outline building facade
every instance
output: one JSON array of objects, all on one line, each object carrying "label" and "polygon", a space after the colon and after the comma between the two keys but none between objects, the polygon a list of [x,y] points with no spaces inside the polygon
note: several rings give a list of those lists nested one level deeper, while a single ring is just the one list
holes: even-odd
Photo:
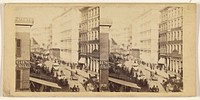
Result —
[{"label": "building facade", "polygon": [[132,48],[135,49],[139,49],[140,51],[140,57],[141,61],[145,62],[148,65],[152,64],[153,65],[157,64],[158,58],[158,38],[159,20],[158,20],[160,16],[159,10],[155,9],[150,9],[141,14],[140,16],[136,18],[136,21],[134,21],[133,28],[133,33]]},{"label": "building facade", "polygon": [[16,90],[29,90],[29,86],[30,86],[29,82],[30,68],[30,36],[30,32],[31,26],[32,26],[34,22],[32,18],[21,17],[17,17],[15,20],[16,36]]},{"label": "building facade", "polygon": [[159,25],[159,47],[160,51],[159,53],[160,61],[161,61],[165,64],[166,68],[166,70],[174,72],[178,74],[181,74],[183,69],[182,70],[183,64],[182,56],[183,52],[183,7],[179,7],[171,6],[170,7],[166,7],[160,11],[161,13],[161,21]]},{"label": "building facade", "polygon": [[99,73],[99,80],[100,84],[99,87],[101,91],[102,89],[100,88],[107,88],[108,82],[108,73],[109,49],[109,36],[110,28],[112,23],[111,21],[105,13],[106,9],[103,7],[95,6],[97,7],[84,7],[80,9],[81,15],[81,19],[79,35],[79,64],[83,64],[81,65],[86,68],[90,71],[95,73],[97,76]]},{"label": "building facade", "polygon": [[[80,25],[79,40],[79,52],[80,50],[79,56],[80,62],[84,63],[88,68],[90,70],[94,72],[99,72],[100,58],[100,37],[101,33],[109,33],[109,28],[107,28],[107,26],[109,27],[111,26],[111,22],[110,20],[105,18],[104,12],[104,8],[98,7],[85,7],[81,9],[80,9],[82,17],[81,15],[81,19],[82,18]],[[109,48],[109,43],[106,48],[110,49]],[[106,38],[105,36],[104,38]],[[103,34],[102,35],[103,37]]]},{"label": "building facade", "polygon": [[67,10],[66,10],[61,14],[53,19],[52,26],[52,51],[53,53],[55,49],[56,50],[54,54],[59,54],[57,55],[52,55],[55,57],[61,57],[59,58],[67,63],[77,63],[78,59],[78,50],[79,28],[80,16],[80,12],[75,8],[71,8]]},{"label": "building facade", "polygon": [[88,68],[90,70],[98,73],[99,71],[99,56],[100,58],[99,49],[99,32],[100,14],[100,8],[98,7],[87,7],[80,9],[82,17],[81,15],[81,19],[82,18],[80,25],[80,30],[79,39],[80,37],[79,46],[80,53],[79,56],[81,58],[79,58]]}]

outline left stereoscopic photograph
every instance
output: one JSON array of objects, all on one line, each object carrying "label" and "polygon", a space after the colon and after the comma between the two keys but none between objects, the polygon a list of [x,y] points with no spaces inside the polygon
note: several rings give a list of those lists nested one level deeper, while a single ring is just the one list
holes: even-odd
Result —
[{"label": "left stereoscopic photograph", "polygon": [[[13,63],[14,73],[10,75],[14,77],[14,92],[100,92],[141,92],[141,94],[145,92],[152,93],[180,93],[184,91],[184,84],[185,75],[184,77],[186,63],[183,56],[184,52],[183,51],[185,44],[183,44],[184,39],[187,35],[184,22],[188,18],[185,13],[188,9],[186,5],[178,4],[175,5],[171,4],[156,4],[152,5],[148,4],[138,5],[140,4],[118,6],[110,4],[111,5],[76,4],[67,6],[61,5],[44,5],[24,4],[20,5],[16,5],[10,14],[13,20],[7,19],[6,25],[11,20],[14,33],[10,36],[16,41],[11,42],[13,47],[14,57]],[[9,17],[9,12],[5,12]],[[8,8],[12,8],[11,4]]]}]

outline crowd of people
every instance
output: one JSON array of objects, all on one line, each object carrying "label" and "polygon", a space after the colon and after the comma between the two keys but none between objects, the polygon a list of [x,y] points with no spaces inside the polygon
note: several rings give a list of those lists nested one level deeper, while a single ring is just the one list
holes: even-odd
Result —
[{"label": "crowd of people", "polygon": [[152,92],[159,92],[159,87],[154,85],[153,87],[149,87],[149,91]]},{"label": "crowd of people", "polygon": [[80,92],[80,89],[78,85],[74,85],[73,87],[70,87],[71,92]]},{"label": "crowd of people", "polygon": [[[124,63],[129,60],[121,57],[118,57],[114,55],[112,55],[109,59],[110,64],[109,73],[110,77],[112,77],[120,79],[131,82],[138,84],[138,86],[147,87],[148,85],[147,79],[144,77],[142,76],[144,76],[143,72],[138,70],[139,69],[134,69],[133,66],[130,70],[130,66],[126,66]],[[136,61],[132,61],[135,63],[136,63]]]},{"label": "crowd of people", "polygon": [[62,70],[59,71],[54,69],[52,66],[47,66],[45,65],[45,61],[49,60],[45,58],[45,60],[42,55],[43,54],[38,55],[32,54],[31,57],[31,65],[30,72],[32,77],[34,77],[49,81],[56,83],[60,86],[63,87],[67,87],[69,86],[67,78],[63,77],[64,76],[65,76]]},{"label": "crowd of people", "polygon": [[183,89],[183,83],[182,79],[177,79],[177,78],[176,74],[174,77],[168,77],[170,78],[165,81],[164,80],[162,84],[163,86],[167,92],[181,92]]}]

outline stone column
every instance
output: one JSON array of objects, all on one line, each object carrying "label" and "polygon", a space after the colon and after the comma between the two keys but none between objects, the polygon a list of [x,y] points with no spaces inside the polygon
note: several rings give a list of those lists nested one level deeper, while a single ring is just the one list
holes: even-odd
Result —
[{"label": "stone column", "polygon": [[111,21],[107,19],[101,18],[100,21],[99,32],[100,30],[99,38],[100,36],[100,44],[99,42],[100,46],[100,67],[99,65],[100,69],[99,79],[100,85],[100,91],[107,91],[108,89],[108,82],[109,72],[108,74],[109,62],[108,64],[109,60],[109,33],[111,25]]}]

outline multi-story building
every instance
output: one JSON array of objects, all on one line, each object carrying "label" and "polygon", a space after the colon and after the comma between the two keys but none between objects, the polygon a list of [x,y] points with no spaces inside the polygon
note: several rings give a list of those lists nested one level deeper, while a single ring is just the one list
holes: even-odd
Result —
[{"label": "multi-story building", "polygon": [[75,8],[71,8],[67,10],[66,10],[61,14],[53,19],[52,28],[52,50],[51,48],[53,56],[59,58],[64,61],[68,63],[77,63],[78,59],[78,46],[79,32],[80,14],[79,10]]},{"label": "multi-story building", "polygon": [[82,20],[80,26],[80,30],[79,39],[80,37],[79,45],[80,55],[79,53],[80,61],[80,62],[84,63],[88,68],[89,66],[89,70],[93,71],[98,73],[99,71],[99,56],[100,58],[99,49],[99,32],[100,14],[100,8],[98,7],[85,7],[81,9],[80,10],[82,14]]},{"label": "multi-story building", "polygon": [[111,21],[105,13],[106,9],[104,7],[100,7],[96,6],[98,7],[84,7],[80,9],[82,17],[81,15],[81,19],[82,18],[80,25],[79,40],[79,63],[81,64],[87,68],[91,71],[96,73],[97,74],[101,73],[100,74],[99,81],[100,79],[100,87],[105,86],[108,82],[108,70],[109,50],[109,36],[110,28],[112,23]]},{"label": "multi-story building", "polygon": [[132,39],[133,37],[132,44],[132,48],[135,49],[139,49],[140,51],[140,57],[141,61],[145,62],[148,65],[152,64],[153,65],[157,64],[158,58],[158,36],[159,20],[158,20],[160,16],[159,10],[155,9],[150,9],[141,14],[140,16],[135,19],[136,20],[133,25],[133,34]]},{"label": "multi-story building", "polygon": [[[99,27],[104,25],[107,26],[111,26],[111,22],[109,19],[105,19],[104,16],[106,16],[102,13],[104,13],[104,9],[99,7],[85,7],[81,9],[80,10],[82,14],[81,18],[82,18],[80,25],[79,40],[79,48],[80,52],[79,57],[80,61],[85,63],[89,68],[89,70],[96,72],[99,72],[99,68],[100,46],[100,33],[104,31],[107,32],[109,32],[109,30],[104,30],[103,27]],[[101,21],[100,19],[101,16]]]},{"label": "multi-story building", "polygon": [[29,86],[30,86],[29,82],[30,68],[30,30],[33,23],[34,22],[32,18],[21,17],[17,17],[15,20],[16,36],[16,90],[29,90]]},{"label": "multi-story building", "polygon": [[161,13],[161,22],[159,25],[159,51],[160,49],[159,56],[159,61],[165,65],[167,70],[170,71],[180,74],[182,73],[183,59],[182,61],[183,45],[183,7],[179,7],[171,6],[170,7],[166,7],[160,11]]}]

